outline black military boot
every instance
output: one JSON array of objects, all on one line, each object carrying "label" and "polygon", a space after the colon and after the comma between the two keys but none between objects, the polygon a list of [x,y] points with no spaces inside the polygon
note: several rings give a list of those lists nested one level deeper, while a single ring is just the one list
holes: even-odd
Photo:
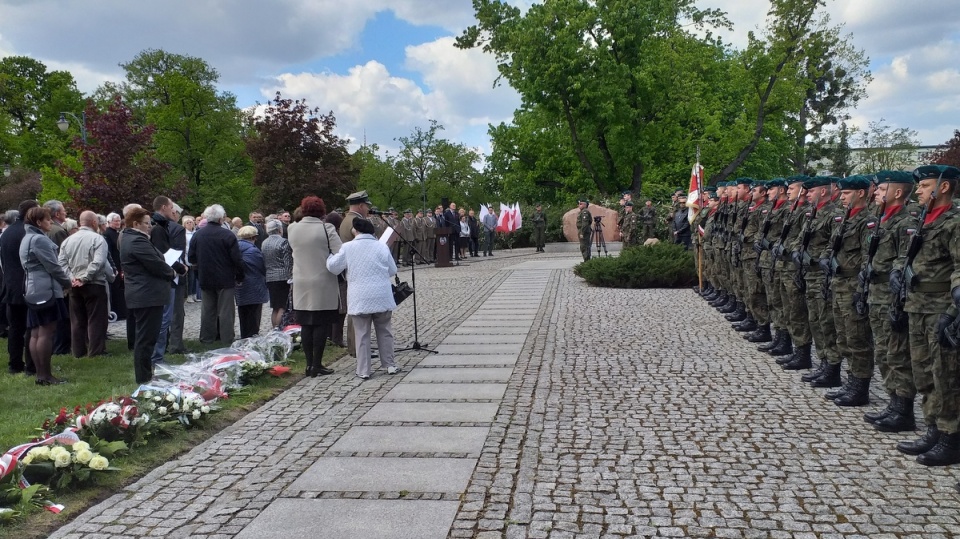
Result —
[{"label": "black military boot", "polygon": [[748,316],[745,305],[742,301],[738,301],[735,311],[726,315],[725,317],[727,321],[732,322],[741,322],[745,320]]},{"label": "black military boot", "polygon": [[875,428],[882,432],[902,432],[915,430],[916,426],[914,411],[914,399],[898,397],[895,393],[892,398],[895,399],[896,406],[887,415],[873,423]]},{"label": "black military boot", "polygon": [[844,395],[850,391],[853,378],[848,372],[847,380],[841,384],[837,384],[841,387],[827,391],[824,395],[824,399],[832,401]]},{"label": "black military boot", "polygon": [[722,293],[719,289],[711,288],[711,290],[704,296],[704,300],[708,302],[708,303],[713,301],[720,297]]},{"label": "black military boot", "polygon": [[728,300],[729,296],[724,290],[720,290],[716,298],[710,301],[709,304],[712,307],[718,308],[723,305],[725,305]]},{"label": "black military boot", "polygon": [[835,399],[834,402],[837,406],[848,407],[865,406],[869,401],[869,392],[870,378],[861,378],[850,375],[848,378],[849,391]]},{"label": "black military boot", "polygon": [[784,330],[785,337],[778,346],[768,351],[770,355],[775,357],[782,356],[787,356],[793,352],[793,347],[791,338],[788,332]]},{"label": "black military boot", "polygon": [[701,296],[708,296],[714,289],[712,285],[708,282],[705,282],[703,287],[699,292]]},{"label": "black military boot", "polygon": [[917,462],[926,466],[945,466],[960,463],[960,432],[948,434],[941,432],[937,443],[933,448],[917,457]]},{"label": "black military boot", "polygon": [[827,388],[838,387],[842,385],[841,374],[841,364],[839,363],[834,365],[828,363],[828,364],[820,376],[810,381],[811,386],[815,388]]},{"label": "black military boot", "polygon": [[749,342],[758,343],[766,343],[772,341],[772,338],[770,330],[770,324],[765,324],[758,327],[758,329],[744,338]]},{"label": "black military boot", "polygon": [[788,337],[788,333],[784,330],[775,328],[775,335],[772,341],[762,345],[758,346],[757,351],[768,352],[781,344],[783,339]]},{"label": "black military boot", "polygon": [[926,433],[917,440],[909,441],[904,441],[897,444],[896,449],[902,453],[910,455],[919,455],[925,453],[934,447],[939,440],[939,430],[935,424],[927,425]]},{"label": "black military boot", "polygon": [[805,382],[809,382],[821,376],[828,365],[828,361],[824,358],[820,358],[818,367],[814,370],[801,376],[801,381]]},{"label": "black military boot", "polygon": [[812,367],[811,352],[811,344],[809,343],[806,345],[795,347],[794,352],[790,361],[783,365],[783,369],[788,371],[808,369]]},{"label": "black military boot", "polygon": [[727,304],[718,307],[718,311],[722,314],[729,314],[735,312],[739,307],[739,301],[734,295],[730,294]]},{"label": "black military boot", "polygon": [[896,408],[898,399],[898,398],[895,392],[889,395],[889,400],[887,405],[885,408],[865,413],[863,416],[864,421],[872,424],[888,415]]},{"label": "black military boot", "polygon": [[733,329],[738,332],[751,332],[757,330],[759,326],[753,317],[748,314],[746,318],[742,321],[738,323],[733,324]]}]

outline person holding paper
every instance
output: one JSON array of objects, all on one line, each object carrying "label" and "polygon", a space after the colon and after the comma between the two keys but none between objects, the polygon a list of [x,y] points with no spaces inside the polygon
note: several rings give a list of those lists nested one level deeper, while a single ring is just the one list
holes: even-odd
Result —
[{"label": "person holding paper", "polygon": [[[150,241],[158,250],[165,255],[172,249],[180,252],[180,257],[186,249],[186,230],[178,224],[175,210],[176,206],[172,200],[165,196],[157,196],[153,202],[154,212],[152,216],[153,226],[150,232]],[[183,302],[177,302],[177,293],[178,282],[172,281],[170,285],[170,300],[165,306],[158,339],[151,359],[155,363],[163,361],[167,345],[168,332],[174,319],[174,309],[178,307],[182,312]],[[182,337],[177,352],[183,352]],[[181,299],[185,302],[185,296],[181,295]]]}]

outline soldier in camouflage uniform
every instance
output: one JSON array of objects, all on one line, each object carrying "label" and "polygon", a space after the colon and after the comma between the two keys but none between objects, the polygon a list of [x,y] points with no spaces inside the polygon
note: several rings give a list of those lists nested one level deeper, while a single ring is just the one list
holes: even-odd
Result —
[{"label": "soldier in camouflage uniform", "polygon": [[542,205],[537,203],[536,209],[532,217],[532,221],[534,232],[534,241],[537,252],[544,252],[546,223],[546,216],[542,209]]},{"label": "soldier in camouflage uniform", "polygon": [[652,204],[652,200],[646,200],[644,206],[639,213],[639,219],[642,224],[642,237],[638,239],[644,240],[655,237],[656,211]]},{"label": "soldier in camouflage uniform", "polygon": [[761,327],[766,327],[769,333],[769,315],[766,296],[762,281],[756,274],[755,269],[757,254],[752,247],[754,243],[758,238],[763,219],[773,204],[767,200],[767,188],[765,182],[753,181],[750,186],[751,205],[747,207],[746,224],[741,235],[737,240],[739,244],[740,262],[738,270],[744,285],[744,301],[749,316],[744,321],[734,325],[734,329],[739,332],[752,332],[757,330]]},{"label": "soldier in camouflage uniform", "polygon": [[[917,460],[922,465],[939,466],[960,463],[960,350],[944,346],[943,336],[947,327],[955,320],[960,298],[960,212],[953,205],[960,169],[942,165],[927,165],[916,169],[913,174],[918,183],[916,191],[919,204],[929,208],[923,221],[906,230],[907,235],[922,233],[922,240],[911,265],[906,265],[913,241],[902,251],[891,278],[892,287],[906,281],[908,289],[904,309],[908,317],[909,342],[914,381],[918,393],[923,394],[923,415],[928,430],[919,440],[899,443],[897,449],[906,454],[918,455]],[[894,297],[900,290],[893,289]]]},{"label": "soldier in camouflage uniform", "polygon": [[733,188],[728,188],[728,182],[717,182],[717,203],[715,213],[712,217],[710,236],[711,254],[710,261],[711,273],[716,281],[714,285],[720,292],[717,297],[708,303],[719,310],[724,310],[735,305],[735,298],[731,288],[730,274],[726,262],[727,258],[725,248],[727,244],[725,222],[729,215],[730,199],[733,194]]},{"label": "soldier in camouflage uniform", "polygon": [[713,262],[714,250],[715,221],[719,204],[716,186],[706,187],[705,192],[708,201],[706,207],[697,214],[699,223],[697,226],[703,230],[702,235],[697,234],[702,251],[703,263],[703,279],[706,288],[702,293],[705,300],[709,302],[718,298],[722,292],[720,286],[716,270]]},{"label": "soldier in camouflage uniform", "polygon": [[620,230],[621,240],[624,247],[629,247],[637,245],[637,216],[633,211],[633,202],[627,201],[624,206],[624,214]]},{"label": "soldier in camouflage uniform", "polygon": [[757,348],[761,351],[769,352],[775,348],[789,346],[790,342],[786,326],[784,311],[779,290],[780,283],[776,272],[772,270],[772,258],[770,250],[778,240],[789,209],[786,193],[786,184],[784,179],[777,178],[767,182],[768,192],[768,199],[772,202],[772,206],[767,217],[770,221],[765,225],[768,229],[765,235],[761,232],[754,244],[754,249],[758,254],[759,263],[754,267],[759,267],[760,273],[760,278],[763,283],[767,299],[771,325],[774,332],[773,339]]},{"label": "soldier in camouflage uniform", "polygon": [[591,246],[593,221],[592,216],[588,209],[589,202],[586,198],[578,199],[579,214],[578,212],[576,223],[580,245],[580,250],[585,262],[591,258]]},{"label": "soldier in camouflage uniform", "polygon": [[893,300],[888,284],[893,265],[905,245],[905,231],[916,223],[916,218],[907,211],[905,205],[916,183],[909,172],[884,170],[875,174],[877,187],[873,201],[881,213],[879,223],[872,227],[868,243],[865,262],[858,277],[861,302],[866,303],[874,341],[874,360],[890,398],[886,408],[878,412],[868,412],[863,418],[880,431],[889,432],[911,431],[915,429],[914,400],[916,393],[910,360],[909,343],[906,327],[894,329],[890,319],[890,306]]},{"label": "soldier in camouflage uniform", "polygon": [[735,194],[736,200],[734,217],[728,225],[729,229],[730,259],[729,264],[734,291],[737,301],[735,310],[724,317],[729,321],[736,323],[742,322],[747,319],[746,301],[747,295],[745,275],[742,269],[742,256],[743,244],[740,240],[741,233],[748,220],[748,209],[751,202],[751,187],[755,179],[742,177],[735,181]]},{"label": "soldier in camouflage uniform", "polygon": [[787,209],[779,236],[772,248],[772,254],[776,261],[772,265],[783,311],[783,320],[789,337],[778,347],[776,346],[768,352],[775,356],[782,356],[776,363],[783,365],[797,359],[793,354],[794,347],[800,347],[800,354],[809,353],[809,348],[812,341],[809,325],[805,297],[805,293],[798,288],[794,280],[795,266],[790,258],[791,246],[799,241],[803,219],[806,215],[805,198],[803,183],[810,178],[801,174],[784,179],[787,186],[787,203],[782,207]]}]

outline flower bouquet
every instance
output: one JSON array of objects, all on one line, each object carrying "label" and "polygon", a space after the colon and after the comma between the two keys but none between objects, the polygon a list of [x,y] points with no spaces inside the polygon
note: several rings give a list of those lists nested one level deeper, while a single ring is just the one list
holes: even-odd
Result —
[{"label": "flower bouquet", "polygon": [[196,423],[201,421],[212,412],[215,408],[199,394],[173,387],[162,388],[153,386],[140,386],[134,394],[139,404],[140,408],[151,414],[154,421],[176,421],[185,426],[191,426],[191,421]]},{"label": "flower bouquet", "polygon": [[64,488],[74,483],[83,483],[92,479],[96,473],[106,471],[114,471],[118,469],[111,467],[108,459],[92,450],[90,445],[83,441],[78,441],[67,447],[57,444],[52,446],[46,445],[39,445],[32,448],[20,459],[24,483],[42,483],[58,489]]}]

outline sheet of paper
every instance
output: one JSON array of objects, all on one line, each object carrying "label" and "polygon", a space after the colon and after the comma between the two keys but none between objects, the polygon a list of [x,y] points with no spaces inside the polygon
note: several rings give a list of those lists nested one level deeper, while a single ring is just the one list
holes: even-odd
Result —
[{"label": "sheet of paper", "polygon": [[[174,263],[178,261],[183,252],[183,251],[173,249],[169,249],[168,251],[164,253],[164,258],[167,264],[172,267]],[[174,283],[179,284],[179,275],[174,278]]]},{"label": "sheet of paper", "polygon": [[380,242],[388,246],[392,246],[397,240],[396,236],[396,232],[394,228],[387,226],[385,230],[379,239]]}]

